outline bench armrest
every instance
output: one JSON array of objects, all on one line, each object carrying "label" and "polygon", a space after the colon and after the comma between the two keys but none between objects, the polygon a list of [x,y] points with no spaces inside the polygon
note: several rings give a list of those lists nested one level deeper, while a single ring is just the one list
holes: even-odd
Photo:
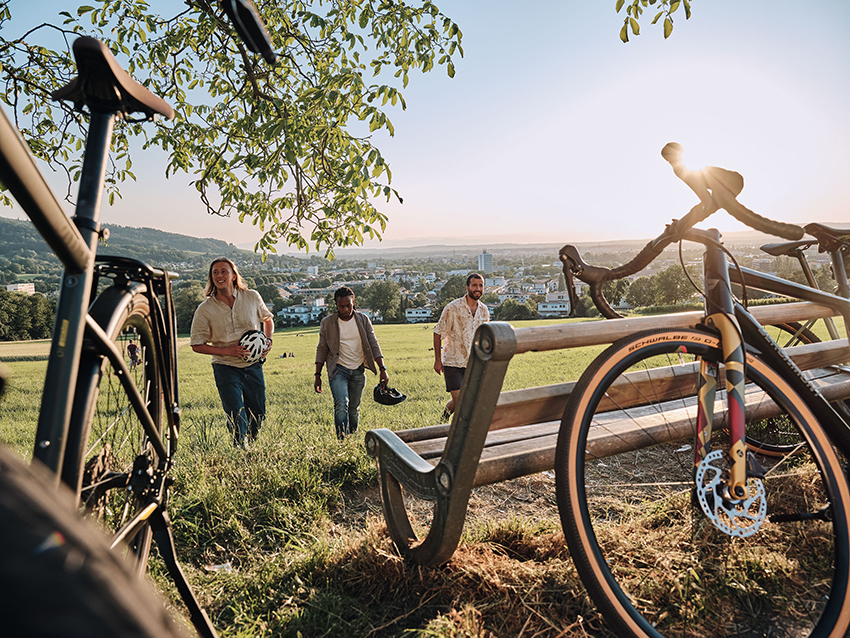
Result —
[{"label": "bench armrest", "polygon": [[437,496],[437,489],[434,474],[434,466],[423,459],[392,431],[384,428],[367,431],[365,438],[365,444],[367,452],[371,457],[377,460],[380,467],[390,473],[405,489],[418,497],[433,501]]}]

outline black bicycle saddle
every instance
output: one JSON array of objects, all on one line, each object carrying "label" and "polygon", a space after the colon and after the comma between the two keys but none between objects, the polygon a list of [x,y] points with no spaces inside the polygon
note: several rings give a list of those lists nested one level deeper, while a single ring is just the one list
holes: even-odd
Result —
[{"label": "black bicycle saddle", "polygon": [[146,119],[153,119],[156,114],[172,119],[175,113],[172,107],[133,79],[118,63],[106,45],[94,37],[82,36],[73,42],[73,50],[78,69],[78,76],[65,86],[51,93],[54,100],[71,100],[78,111],[85,105],[92,111],[116,111],[124,115],[135,113],[143,113]]},{"label": "black bicycle saddle", "polygon": [[850,238],[850,229],[842,229],[833,227],[818,223],[809,223],[803,227],[807,233],[817,238],[820,245],[821,252],[832,252],[840,249],[845,246]]}]

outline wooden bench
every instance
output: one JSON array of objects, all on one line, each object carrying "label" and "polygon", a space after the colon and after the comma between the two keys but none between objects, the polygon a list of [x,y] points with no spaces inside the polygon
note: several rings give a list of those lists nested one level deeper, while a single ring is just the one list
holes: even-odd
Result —
[{"label": "wooden bench", "polygon": [[[424,565],[440,564],[450,558],[460,539],[469,497],[473,488],[553,469],[560,421],[574,382],[504,392],[500,391],[509,362],[516,354],[607,344],[645,329],[691,327],[703,317],[701,312],[513,329],[509,323],[493,322],[479,328],[452,422],[397,432],[382,428],[366,432],[366,451],[378,461],[384,513],[391,539],[402,554]],[[850,361],[850,347],[846,338],[792,347],[785,351],[830,401],[850,397],[850,371],[830,366]],[[836,314],[831,309],[808,302],[753,307],[750,312],[763,325],[822,318]],[[434,502],[434,515],[428,535],[420,542],[410,525],[404,502],[404,492]],[[615,437],[609,437],[588,443],[612,454],[617,452]],[[665,433],[675,431],[676,414],[670,413],[665,420]],[[682,436],[689,436],[691,423],[682,419],[679,428]]]}]

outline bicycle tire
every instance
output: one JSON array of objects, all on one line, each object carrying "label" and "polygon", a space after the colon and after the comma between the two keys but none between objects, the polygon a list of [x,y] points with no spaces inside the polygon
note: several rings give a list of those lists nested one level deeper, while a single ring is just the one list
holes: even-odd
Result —
[{"label": "bicycle tire", "polygon": [[[93,348],[88,348],[82,355],[71,423],[80,423],[70,431],[79,433],[79,438],[69,440],[62,481],[77,488],[81,505],[108,533],[117,531],[150,500],[147,490],[165,490],[159,470],[166,459],[160,459],[151,444],[115,369],[107,357]],[[147,407],[159,436],[166,434],[161,355],[154,334],[154,327],[149,300],[143,286],[129,287],[117,285],[103,291],[88,312],[124,355],[125,362],[130,363],[125,345],[131,337],[139,344],[139,363],[130,373]],[[151,526],[145,524],[135,536],[126,540],[129,558],[138,574],[145,571],[152,538]],[[163,493],[156,495],[163,502],[167,496]]]},{"label": "bicycle tire", "polygon": [[[645,331],[618,341],[597,358],[580,378],[565,410],[556,451],[556,490],[562,525],[573,560],[590,595],[617,636],[663,637],[709,635],[845,636],[850,629],[850,511],[850,494],[840,458],[806,404],[778,373],[756,357],[748,354],[747,415],[771,404],[763,400],[768,396],[800,428],[804,453],[781,458],[757,457],[767,468],[764,499],[769,517],[750,537],[734,539],[713,524],[694,500],[695,401],[689,395],[695,387],[690,364],[698,359],[722,363],[718,337],[695,330]],[[638,377],[623,374],[637,369],[641,379],[660,378],[670,359],[666,386],[637,391],[629,407],[622,390],[638,388]],[[712,441],[725,440],[722,423],[724,392],[718,388]],[[798,520],[782,522],[775,515],[798,519],[801,513],[832,516],[832,520]],[[640,415],[654,415],[658,429],[654,433],[641,427]],[[614,417],[633,431],[615,430],[609,426]],[[600,439],[614,446],[605,454],[597,452]],[[614,411],[604,416],[605,400]]]},{"label": "bicycle tire", "polygon": [[51,484],[50,473],[37,463],[30,467],[7,448],[0,446],[0,591],[0,608],[4,635],[34,638],[85,638],[98,637],[121,638],[168,638],[186,635],[181,627],[170,618],[165,605],[151,588],[131,574],[122,560],[110,550],[106,538],[78,515],[73,494],[63,486],[59,491]]}]

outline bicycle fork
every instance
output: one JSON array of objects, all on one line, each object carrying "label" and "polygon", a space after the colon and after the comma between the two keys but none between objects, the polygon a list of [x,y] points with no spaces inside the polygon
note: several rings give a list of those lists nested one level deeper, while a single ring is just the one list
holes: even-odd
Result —
[{"label": "bicycle fork", "polygon": [[734,314],[734,306],[725,255],[719,245],[719,232],[713,230],[708,232],[710,241],[705,243],[706,316],[705,325],[719,331],[722,345],[727,404],[726,420],[730,443],[727,451],[710,449],[719,371],[716,363],[701,360],[698,399],[697,430],[694,463],[695,495],[702,509],[716,527],[733,536],[749,536],[759,529],[766,516],[766,501],[762,480],[764,472],[746,447],[745,402],[746,358],[743,337]]}]

